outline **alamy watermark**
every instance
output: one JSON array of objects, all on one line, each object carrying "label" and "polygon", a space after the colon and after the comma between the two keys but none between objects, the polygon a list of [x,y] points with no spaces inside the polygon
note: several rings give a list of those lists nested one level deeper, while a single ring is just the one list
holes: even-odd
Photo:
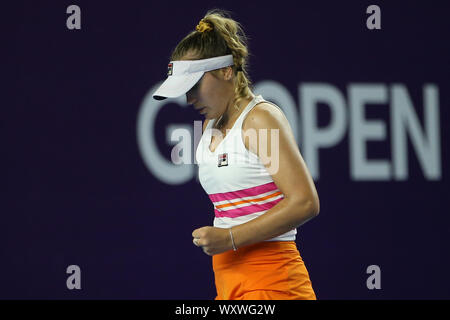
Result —
[{"label": "alamy watermark", "polygon": [[381,270],[379,266],[377,265],[371,265],[367,267],[366,272],[366,273],[371,275],[366,279],[366,285],[369,290],[377,289],[381,289]]},{"label": "alamy watermark", "polygon": [[[189,128],[179,127],[171,131],[170,141],[179,143],[175,144],[171,151],[171,159],[172,163],[177,165],[186,164],[193,164],[204,163],[212,161],[219,161],[221,156],[223,156],[222,149],[218,149],[222,147],[222,143],[226,144],[226,149],[223,149],[227,154],[227,165],[237,165],[262,163],[270,174],[277,173],[279,168],[280,148],[279,129],[258,129],[250,128],[245,130],[233,129],[238,131],[236,135],[227,128],[225,136],[220,130],[213,128],[206,129],[202,138],[201,121],[194,121],[193,137]],[[197,151],[198,145],[194,145],[195,140],[202,142],[202,148],[193,156],[193,150]],[[246,147],[247,151],[239,153],[232,152]],[[248,140],[248,150],[245,144]],[[206,141],[200,141],[200,137]],[[210,147],[215,146],[212,151]]]},{"label": "alamy watermark", "polygon": [[377,29],[381,29],[381,10],[379,6],[375,5],[371,5],[367,7],[366,12],[368,14],[372,14],[367,18],[366,23],[366,27],[370,30]]},{"label": "alamy watermark", "polygon": [[79,6],[75,5],[71,5],[67,7],[66,12],[66,13],[71,15],[67,17],[66,23],[66,27],[70,30],[76,29],[79,30],[81,29],[81,10]]},{"label": "alamy watermark", "polygon": [[66,285],[69,290],[77,289],[80,290],[81,288],[81,270],[79,266],[77,265],[71,265],[67,267],[66,272],[66,273],[71,275],[66,279]]}]

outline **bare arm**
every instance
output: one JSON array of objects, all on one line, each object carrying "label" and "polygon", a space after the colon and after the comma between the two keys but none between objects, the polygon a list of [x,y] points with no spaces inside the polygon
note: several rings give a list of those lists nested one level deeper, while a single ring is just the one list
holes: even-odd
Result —
[{"label": "bare arm", "polygon": [[[255,129],[258,139],[258,145],[252,144],[249,139],[244,141],[247,149],[258,155],[269,172],[278,188],[284,194],[284,199],[260,216],[246,223],[233,227],[232,231],[234,236],[236,247],[252,244],[278,236],[303,224],[319,214],[320,208],[319,198],[312,178],[301,155],[288,121],[281,110],[269,104],[260,104],[252,109],[245,120],[243,131]],[[267,135],[264,135],[260,129],[267,129]],[[267,144],[266,150],[258,147]],[[278,140],[275,132],[278,131]]]},{"label": "bare arm", "polygon": [[[271,175],[278,188],[285,197],[273,207],[257,218],[232,228],[235,245],[240,247],[269,239],[282,234],[299,226],[318,215],[320,209],[319,198],[311,176],[301,155],[288,121],[281,110],[269,104],[263,103],[251,109],[244,122],[243,131],[252,130],[256,132],[257,143],[251,143],[250,139],[244,141],[246,148],[258,156]],[[232,249],[231,239],[228,230],[211,227],[205,227],[194,230],[193,235],[195,245],[203,247],[204,252],[211,255]],[[267,135],[263,133],[266,128]]]}]

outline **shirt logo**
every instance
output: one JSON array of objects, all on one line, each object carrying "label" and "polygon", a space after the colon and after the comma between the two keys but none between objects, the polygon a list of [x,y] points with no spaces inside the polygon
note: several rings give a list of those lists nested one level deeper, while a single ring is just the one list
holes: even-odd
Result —
[{"label": "shirt logo", "polygon": [[218,157],[218,167],[227,166],[228,166],[228,157],[227,153],[223,153],[225,154],[219,154]]},{"label": "shirt logo", "polygon": [[170,76],[173,74],[173,63],[169,63],[168,66],[168,70],[167,75]]}]

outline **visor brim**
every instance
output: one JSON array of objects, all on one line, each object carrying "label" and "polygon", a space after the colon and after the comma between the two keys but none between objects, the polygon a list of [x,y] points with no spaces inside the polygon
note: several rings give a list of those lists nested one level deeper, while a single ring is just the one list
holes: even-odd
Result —
[{"label": "visor brim", "polygon": [[204,73],[203,71],[177,76],[169,76],[161,85],[155,92],[152,96],[157,100],[163,100],[167,98],[176,98],[182,95],[187,93],[200,79]]}]

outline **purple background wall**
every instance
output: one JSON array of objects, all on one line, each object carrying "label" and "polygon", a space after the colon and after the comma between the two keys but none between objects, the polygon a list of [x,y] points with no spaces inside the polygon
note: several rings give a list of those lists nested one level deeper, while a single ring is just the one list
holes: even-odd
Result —
[{"label": "purple background wall", "polygon": [[[213,213],[210,201],[195,178],[180,185],[168,185],[154,176],[144,162],[137,143],[137,118],[144,99],[152,87],[165,78],[169,54],[181,38],[193,29],[208,9],[216,7],[231,10],[234,18],[242,23],[250,39],[250,75],[254,83],[266,80],[276,81],[286,87],[300,111],[299,85],[303,83],[323,83],[336,87],[348,102],[348,86],[354,83],[383,84],[389,89],[398,82],[407,88],[422,128],[424,121],[424,84],[435,84],[439,93],[440,178],[428,179],[408,139],[408,176],[403,182],[393,179],[356,181],[351,178],[348,133],[336,146],[320,149],[320,178],[315,181],[321,203],[321,215],[298,229],[297,244],[306,264],[319,299],[387,299],[450,298],[449,217],[450,192],[449,173],[449,33],[448,4],[443,1],[345,1],[244,2],[238,1],[193,2],[137,1],[130,2],[96,1],[18,1],[3,7],[2,21],[5,25],[6,45],[2,46],[4,86],[0,123],[2,147],[0,262],[0,298],[85,299],[212,299],[215,295],[210,257],[191,244],[191,233],[195,228],[212,223]],[[194,120],[204,120],[195,110],[172,103],[160,110],[154,130],[160,153],[169,159],[171,145],[166,143],[166,127],[170,124],[184,123],[192,126]],[[388,128],[386,141],[368,142],[368,158],[391,160],[390,102],[377,107],[367,107],[367,118],[384,122]],[[368,30],[366,8],[373,3],[381,7],[381,30]],[[81,7],[81,30],[68,30],[66,9],[71,3]],[[70,265],[80,265],[82,290],[68,290],[66,268]],[[374,264],[381,268],[381,290],[368,290],[366,267]],[[319,105],[319,124],[325,128],[331,120],[329,107]]]}]

